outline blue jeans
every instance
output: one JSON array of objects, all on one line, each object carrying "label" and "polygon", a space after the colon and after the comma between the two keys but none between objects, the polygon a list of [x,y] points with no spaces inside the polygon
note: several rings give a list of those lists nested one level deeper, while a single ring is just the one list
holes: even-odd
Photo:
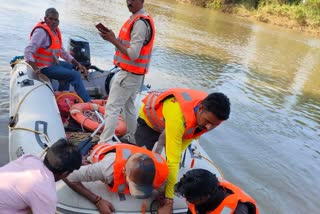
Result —
[{"label": "blue jeans", "polygon": [[85,88],[81,78],[81,74],[73,68],[73,65],[64,61],[59,61],[59,64],[47,67],[41,69],[41,73],[45,75],[50,79],[54,79],[59,81],[59,91],[68,91],[69,89],[70,84],[73,86],[78,95],[82,98],[84,102],[89,102],[91,99],[88,94]]}]

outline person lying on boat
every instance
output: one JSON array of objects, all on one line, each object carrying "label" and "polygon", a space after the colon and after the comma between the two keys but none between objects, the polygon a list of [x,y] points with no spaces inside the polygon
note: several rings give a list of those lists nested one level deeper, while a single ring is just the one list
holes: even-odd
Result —
[{"label": "person lying on boat", "polygon": [[56,187],[55,182],[68,176],[74,170],[79,169],[82,161],[82,157],[77,147],[63,139],[60,139],[49,148],[43,160],[33,155],[24,155],[17,159],[0,168],[0,213],[10,213],[21,214],[25,213],[42,214],[56,214],[57,198]]},{"label": "person lying on boat", "polygon": [[[81,78],[81,74],[77,70],[73,69],[73,65],[82,73],[86,76],[88,75],[88,70],[69,54],[64,48],[62,44],[62,36],[59,27],[59,12],[54,8],[48,8],[45,12],[44,21],[37,23],[32,30],[30,36],[30,41],[24,52],[24,57],[26,61],[33,69],[37,73],[42,73],[51,79],[55,79],[59,81],[59,91],[68,91],[70,83],[73,86],[78,95],[82,98],[84,102],[88,102],[91,100],[85,88]],[[59,57],[60,57],[66,61],[60,61]]]},{"label": "person lying on boat", "polygon": [[133,145],[122,143],[117,143],[113,145],[106,143],[97,144],[92,150],[88,159],[93,164],[90,164],[83,166],[78,170],[69,175],[65,181],[69,187],[95,204],[101,213],[111,213],[115,210],[112,204],[107,199],[97,195],[85,187],[81,182],[100,181],[105,183],[108,190],[112,192],[128,194],[138,199],[143,199],[148,198],[151,196],[153,189],[158,189],[165,183],[168,173],[168,168],[165,159],[159,154],[154,153],[144,148]]},{"label": "person lying on boat", "polygon": [[187,214],[218,214],[222,213],[243,214],[259,214],[259,209],[257,205],[255,200],[235,185],[227,181],[219,181],[216,176],[209,171],[204,169],[194,169],[187,172],[180,180],[175,186],[175,190],[176,194],[183,197],[187,200],[188,204],[188,210]]},{"label": "person lying on boat", "polygon": [[158,146],[154,152],[161,153],[163,146],[165,145],[166,158],[169,170],[168,180],[166,186],[165,195],[167,203],[163,206],[159,208],[158,213],[170,213],[173,206],[174,190],[174,185],[177,180],[181,155],[186,148],[191,144],[192,140],[198,138],[203,134],[215,128],[229,118],[230,110],[230,102],[226,95],[222,93],[214,93],[208,94],[202,91],[180,88],[173,88],[162,92],[158,91],[152,92],[144,98],[139,114],[137,129],[135,135],[136,145],[145,147],[151,151],[158,140]]}]

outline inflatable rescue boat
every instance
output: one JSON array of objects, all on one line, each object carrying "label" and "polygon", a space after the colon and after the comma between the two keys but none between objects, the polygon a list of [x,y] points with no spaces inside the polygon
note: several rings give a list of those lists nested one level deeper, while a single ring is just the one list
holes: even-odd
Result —
[{"label": "inflatable rescue boat", "polygon": [[[61,113],[57,104],[54,89],[54,84],[44,76],[35,74],[30,66],[22,60],[12,65],[10,85],[10,104],[9,155],[10,161],[14,160],[24,154],[32,154],[40,157],[44,152],[46,147],[50,147],[54,142],[61,138],[66,138],[68,133],[61,118]],[[99,213],[95,205],[69,188],[63,181],[58,181],[56,186],[58,197],[57,213],[79,213],[84,214]],[[134,214],[142,213],[143,200],[136,199],[128,195],[113,193],[108,191],[103,183],[99,182],[92,182],[83,184],[98,195],[112,203],[115,208],[117,214]],[[204,168],[214,173],[221,178],[222,174],[210,159],[207,154],[195,140],[186,150],[182,155],[180,165],[179,178],[187,171],[193,168]],[[103,71],[95,69],[91,70],[88,79],[83,81],[87,89],[92,97],[104,98],[108,93],[108,84],[110,84],[110,71]],[[187,206],[183,198],[175,197],[174,202],[173,213],[186,213]],[[146,213],[156,213],[157,205],[157,195],[155,194],[147,201]],[[147,87],[145,90],[139,91],[136,102],[137,107],[141,104],[141,99],[149,93]]]}]

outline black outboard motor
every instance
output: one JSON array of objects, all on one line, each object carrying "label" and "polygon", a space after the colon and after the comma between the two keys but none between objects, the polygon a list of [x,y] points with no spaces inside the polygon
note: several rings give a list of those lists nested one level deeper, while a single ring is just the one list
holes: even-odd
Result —
[{"label": "black outboard motor", "polygon": [[[90,59],[90,51],[89,42],[84,38],[80,36],[72,36],[69,40],[69,53],[80,63],[84,66],[90,71],[87,79],[84,82],[86,89],[91,97],[98,99],[104,98],[105,96],[109,94],[111,82],[112,82],[112,78],[117,71],[117,66],[110,70],[103,70],[94,65],[91,64]],[[90,72],[92,71],[97,71],[101,73],[105,73],[108,75],[102,75],[95,72]]]},{"label": "black outboard motor", "polygon": [[69,51],[72,56],[80,63],[88,69],[91,65],[90,58],[90,50],[89,43],[85,38],[78,36],[74,36],[69,38]]}]

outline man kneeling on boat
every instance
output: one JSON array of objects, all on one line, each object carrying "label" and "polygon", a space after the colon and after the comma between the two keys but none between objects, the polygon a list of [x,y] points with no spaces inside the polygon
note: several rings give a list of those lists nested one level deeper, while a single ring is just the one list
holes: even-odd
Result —
[{"label": "man kneeling on boat", "polygon": [[132,145],[121,143],[111,145],[107,143],[103,143],[95,146],[92,150],[88,159],[92,163],[81,167],[79,170],[73,172],[65,181],[69,187],[86,198],[97,206],[98,210],[102,213],[112,213],[115,209],[111,203],[87,189],[81,182],[100,181],[106,183],[106,187],[110,192],[129,194],[138,199],[143,199],[148,198],[151,196],[153,189],[159,189],[164,183],[168,175],[168,168],[165,159],[160,154],[154,153],[144,148]]},{"label": "man kneeling on boat", "polygon": [[49,148],[43,160],[31,154],[26,154],[15,160],[0,168],[0,213],[3,214],[15,213],[14,214],[30,213],[37,214],[55,214],[56,212],[57,199],[56,186],[55,182],[66,177],[74,170],[80,168],[82,159],[81,158],[81,153],[76,146],[63,139],[60,139]]}]

